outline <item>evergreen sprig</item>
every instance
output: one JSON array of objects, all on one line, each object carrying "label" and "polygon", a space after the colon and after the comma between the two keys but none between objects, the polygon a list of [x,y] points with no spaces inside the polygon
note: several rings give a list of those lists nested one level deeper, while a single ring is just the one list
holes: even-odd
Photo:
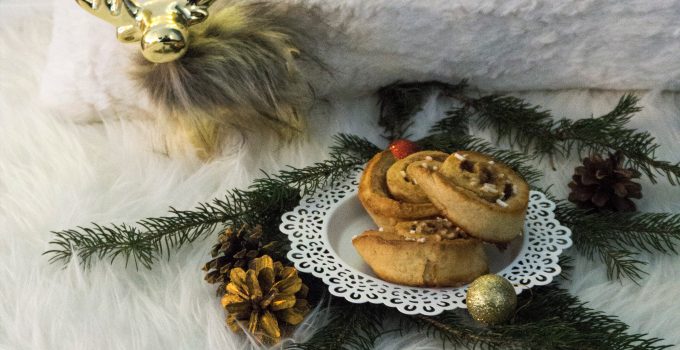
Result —
[{"label": "evergreen sprig", "polygon": [[336,142],[331,147],[330,158],[347,157],[354,157],[358,163],[362,164],[366,162],[382,149],[380,148],[366,139],[358,136],[341,133],[335,136],[334,138]]},{"label": "evergreen sprig", "polygon": [[[436,316],[406,315],[383,307],[367,304],[356,305],[332,298],[342,306],[332,309],[333,316],[326,326],[318,329],[306,343],[290,345],[287,349],[322,350],[348,349],[371,350],[379,339],[389,333],[386,329],[385,319],[398,320],[398,329],[401,334],[417,331],[431,338],[440,339],[444,349],[449,345],[488,349],[590,349],[595,350],[626,349],[661,350],[671,346],[662,344],[662,340],[643,334],[629,333],[629,327],[616,318],[592,309],[555,283],[546,286],[536,287],[518,296],[518,307],[514,316],[508,324],[485,327],[475,322],[462,310],[448,311]],[[572,258],[562,257],[559,262],[565,275],[572,270]]]},{"label": "evergreen sprig", "polygon": [[634,281],[639,281],[645,273],[643,267],[647,263],[639,258],[641,252],[669,254],[678,254],[677,247],[680,242],[680,214],[662,213],[607,213],[603,214],[591,212],[575,208],[563,202],[559,202],[555,212],[558,220],[572,230],[572,237],[578,251],[592,259],[597,258],[606,264],[608,277],[613,278],[627,277]]},{"label": "evergreen sprig", "polygon": [[[604,350],[615,349],[635,349],[658,350],[667,348],[671,346],[662,344],[662,339],[650,337],[646,334],[630,334],[628,325],[613,317],[589,308],[566,290],[558,286],[558,281],[546,286],[535,287],[519,295],[517,312],[508,324],[485,327],[473,322],[470,316],[460,311],[448,311],[436,316],[401,316],[402,332],[414,329],[425,332],[429,337],[441,339],[443,343],[473,348],[496,349],[600,349]],[[569,273],[572,268],[570,264],[571,259],[562,257],[560,263],[564,273]]]},{"label": "evergreen sprig", "polygon": [[446,133],[441,133],[428,136],[418,141],[418,144],[427,149],[435,149],[451,153],[461,150],[467,150],[474,151],[486,154],[503,163],[519,173],[529,184],[534,184],[542,177],[542,173],[530,165],[531,157],[517,151],[498,149],[486,141],[479,138],[468,135],[458,135]]},{"label": "evergreen sprig", "polygon": [[212,232],[218,223],[222,222],[225,213],[220,212],[218,208],[209,204],[202,204],[192,211],[179,211],[171,208],[170,212],[172,216],[145,219],[138,222],[136,227],[123,224],[119,225],[101,226],[95,223],[92,227],[80,227],[52,233],[56,236],[54,240],[50,242],[55,248],[44,253],[51,256],[49,261],[66,263],[70,261],[75,253],[84,266],[90,267],[93,259],[109,259],[111,263],[121,257],[125,262],[126,267],[131,259],[137,269],[141,265],[148,268],[162,255],[164,250],[168,252],[173,248],[193,241],[207,232]]},{"label": "evergreen sprig", "polygon": [[487,154],[501,162],[506,164],[523,176],[528,183],[534,184],[542,177],[542,173],[530,165],[533,157],[523,153],[511,150],[505,150],[499,149],[493,146],[488,142],[476,137],[469,135],[469,126],[471,114],[470,109],[465,106],[453,109],[447,113],[446,117],[435,124],[430,130],[429,135],[417,141],[420,146],[425,149],[433,149],[440,150],[444,152],[452,153],[461,150],[469,150]]},{"label": "evergreen sprig", "polygon": [[422,110],[422,106],[428,96],[437,91],[449,96],[459,93],[467,87],[467,82],[464,80],[457,84],[450,84],[438,81],[434,81],[407,83],[396,82],[380,89],[377,93],[380,109],[379,119],[378,123],[385,131],[384,137],[390,141],[397,139],[408,138],[407,130],[413,125],[412,119],[416,114]]},{"label": "evergreen sprig", "polygon": [[118,259],[123,259],[127,265],[131,260],[136,268],[142,267],[149,268],[162,256],[169,257],[172,250],[212,234],[218,226],[262,225],[265,229],[264,240],[271,240],[279,234],[278,223],[282,214],[297,204],[299,198],[346,176],[366,161],[366,155],[370,152],[375,152],[376,147],[364,139],[355,136],[339,135],[329,160],[303,168],[290,168],[275,175],[268,175],[255,181],[247,190],[236,189],[229,191],[223,199],[216,199],[211,203],[202,203],[192,210],[178,210],[171,208],[168,216],[140,220],[135,225],[113,224],[106,226],[95,224],[91,227],[81,227],[55,232],[55,239],[49,243],[56,247],[44,253],[50,256],[50,261],[66,263],[76,255],[84,266],[89,267],[94,259],[108,259],[112,262]]},{"label": "evergreen sprig", "polygon": [[580,157],[587,154],[621,151],[626,158],[626,165],[643,173],[655,184],[659,175],[666,177],[671,184],[676,185],[680,177],[680,164],[658,159],[655,154],[660,146],[649,132],[628,128],[627,125],[633,115],[642,109],[638,106],[639,98],[628,94],[622,97],[612,111],[599,117],[574,120],[566,119],[554,119],[550,112],[516,97],[492,95],[474,99],[459,95],[458,97],[473,113],[478,126],[482,128],[491,128],[499,138],[519,147],[525,152],[534,151],[543,156],[553,157],[557,155],[567,157],[575,154]]},{"label": "evergreen sprig", "polygon": [[405,315],[390,309],[373,305],[355,305],[340,301],[341,307],[332,308],[331,312],[333,316],[327,325],[318,329],[306,342],[287,346],[286,349],[315,350],[327,350],[344,349],[367,350],[372,349],[381,337],[386,335],[385,324],[386,319],[399,321],[399,333],[405,334],[415,330],[432,338],[441,339],[443,348],[447,345],[463,346],[469,348],[500,349],[603,349],[635,349],[660,350],[671,346],[662,344],[661,339],[642,334],[629,333],[629,327],[618,319],[587,307],[588,306],[554,283],[547,286],[537,287],[520,295],[518,299],[518,308],[514,317],[508,324],[489,327],[480,326],[461,310],[445,312],[437,316]]}]

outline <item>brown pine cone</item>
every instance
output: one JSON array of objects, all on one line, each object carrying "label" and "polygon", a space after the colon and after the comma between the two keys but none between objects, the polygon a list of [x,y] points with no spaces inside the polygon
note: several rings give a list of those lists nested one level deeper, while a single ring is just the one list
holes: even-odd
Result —
[{"label": "brown pine cone", "polygon": [[620,151],[604,159],[599,155],[594,155],[583,160],[583,166],[578,166],[568,186],[572,190],[567,199],[583,209],[594,209],[601,211],[631,212],[636,210],[636,205],[630,198],[642,199],[641,185],[630,180],[641,177],[637,170],[623,168],[624,157]]},{"label": "brown pine cone", "polygon": [[263,246],[261,240],[263,233],[263,228],[259,225],[252,227],[245,225],[238,228],[227,228],[219,237],[218,243],[214,245],[211,254],[213,259],[204,265],[203,270],[207,272],[205,276],[206,281],[213,284],[219,283],[217,294],[222,295],[225,291],[224,289],[229,282],[230,270],[234,268],[246,268],[253,259],[262,255],[266,252],[269,245]]}]

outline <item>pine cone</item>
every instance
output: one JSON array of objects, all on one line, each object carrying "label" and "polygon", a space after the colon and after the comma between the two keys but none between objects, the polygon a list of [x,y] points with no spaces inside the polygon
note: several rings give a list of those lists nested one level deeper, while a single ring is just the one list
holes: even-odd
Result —
[{"label": "pine cone", "polygon": [[596,209],[600,211],[607,211],[630,212],[636,210],[636,205],[630,198],[642,199],[641,185],[630,180],[641,177],[637,170],[623,168],[624,157],[620,151],[615,154],[609,154],[609,158],[604,159],[599,155],[594,155],[583,160],[583,165],[576,168],[569,187],[572,191],[569,195],[568,199],[582,209]]},{"label": "pine cone", "polygon": [[213,259],[204,265],[203,270],[207,272],[204,279],[211,284],[219,283],[220,284],[217,290],[217,295],[224,295],[226,286],[230,280],[230,270],[234,268],[247,268],[251,260],[266,253],[268,248],[271,244],[263,246],[261,240],[263,233],[262,226],[258,225],[253,228],[247,225],[239,227],[235,232],[234,228],[227,228],[219,237],[219,242],[213,246],[211,253]]},{"label": "pine cone", "polygon": [[235,332],[241,329],[238,321],[247,321],[247,331],[267,342],[277,342],[282,334],[280,326],[283,324],[294,325],[300,324],[310,309],[308,301],[306,300],[308,289],[303,283],[294,267],[285,267],[279,262],[274,262],[272,258],[266,255],[252,260],[248,269],[235,268],[230,271],[230,277],[231,281],[226,288],[226,292],[221,301],[222,305],[228,311],[227,324]]}]

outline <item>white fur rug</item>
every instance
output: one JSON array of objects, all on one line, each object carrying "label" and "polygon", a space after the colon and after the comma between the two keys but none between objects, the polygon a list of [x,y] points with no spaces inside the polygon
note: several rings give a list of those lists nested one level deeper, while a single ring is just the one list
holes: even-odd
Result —
[{"label": "white fur rug", "polygon": [[[49,264],[43,253],[52,237],[50,231],[96,222],[132,222],[141,217],[163,215],[169,206],[187,208],[222,194],[226,189],[245,186],[263,170],[276,170],[288,164],[301,166],[324,158],[332,133],[353,132],[379,142],[376,101],[365,93],[396,79],[471,77],[473,84],[490,89],[531,89],[518,95],[553,110],[556,115],[578,118],[604,113],[615,104],[622,91],[565,90],[571,88],[653,89],[638,92],[646,109],[633,120],[633,126],[652,131],[662,145],[659,156],[676,162],[680,130],[680,94],[658,92],[662,87],[674,87],[673,78],[680,67],[677,25],[670,24],[680,12],[675,1],[568,1],[552,8],[546,1],[358,1],[310,0],[305,3],[322,3],[332,25],[345,31],[342,37],[350,43],[331,44],[326,58],[342,73],[324,90],[329,102],[318,108],[309,139],[277,151],[264,142],[246,142],[241,149],[226,151],[219,159],[206,165],[174,149],[168,157],[163,146],[166,135],[148,117],[154,113],[142,96],[132,104],[122,98],[136,94],[122,72],[129,50],[112,41],[113,30],[82,13],[71,1],[34,0],[3,0],[0,4],[0,188],[0,338],[0,349],[239,349],[248,347],[248,341],[231,334],[223,325],[224,316],[212,286],[203,282],[200,267],[206,260],[212,238],[183,249],[148,271],[103,262],[84,272],[75,262],[65,268]],[[676,299],[680,286],[680,256],[647,256],[649,274],[639,286],[627,281],[606,281],[604,266],[578,257],[570,290],[594,308],[620,317],[635,332],[647,332],[672,344],[680,344],[680,304]],[[641,210],[680,212],[680,188],[644,182]],[[399,338],[381,339],[378,349],[439,349],[442,345],[418,333]],[[555,191],[564,196],[575,161],[562,161],[557,172],[547,171],[546,182],[555,184]],[[418,127],[421,132],[442,112],[441,107],[431,101]],[[324,318],[316,313],[294,337],[302,341]],[[474,42],[481,37],[489,42]]]}]

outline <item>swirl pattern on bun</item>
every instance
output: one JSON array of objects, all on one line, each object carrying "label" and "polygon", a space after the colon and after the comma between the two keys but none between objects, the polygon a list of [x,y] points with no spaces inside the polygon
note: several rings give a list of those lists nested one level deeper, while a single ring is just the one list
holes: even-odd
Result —
[{"label": "swirl pattern on bun", "polygon": [[407,174],[418,182],[419,187],[442,214],[469,234],[484,241],[496,243],[507,243],[522,233],[529,197],[529,186],[521,177],[506,165],[495,162],[493,158],[476,152],[460,151],[448,157],[438,171],[420,167],[409,168]]},{"label": "swirl pattern on bun", "polygon": [[416,180],[408,176],[408,169],[412,167],[422,167],[438,169],[447,158],[448,154],[436,151],[421,151],[410,155],[402,159],[397,161],[389,167],[386,176],[387,186],[391,196],[397,200],[412,203],[429,203],[430,201],[425,193],[419,187]]},{"label": "swirl pattern on bun", "polygon": [[[428,151],[415,153],[410,156],[398,161],[388,150],[377,154],[368,163],[360,181],[358,196],[362,204],[377,225],[387,229],[391,228],[401,221],[417,220],[439,216],[440,211],[428,200],[422,201],[422,196],[412,194],[415,185],[407,180],[405,170],[408,165],[417,160],[417,154],[424,153],[423,159],[431,155]],[[388,185],[388,172],[395,164],[396,166],[392,173],[398,175]],[[393,195],[393,191],[400,194],[396,195],[408,200],[402,200]]]}]

